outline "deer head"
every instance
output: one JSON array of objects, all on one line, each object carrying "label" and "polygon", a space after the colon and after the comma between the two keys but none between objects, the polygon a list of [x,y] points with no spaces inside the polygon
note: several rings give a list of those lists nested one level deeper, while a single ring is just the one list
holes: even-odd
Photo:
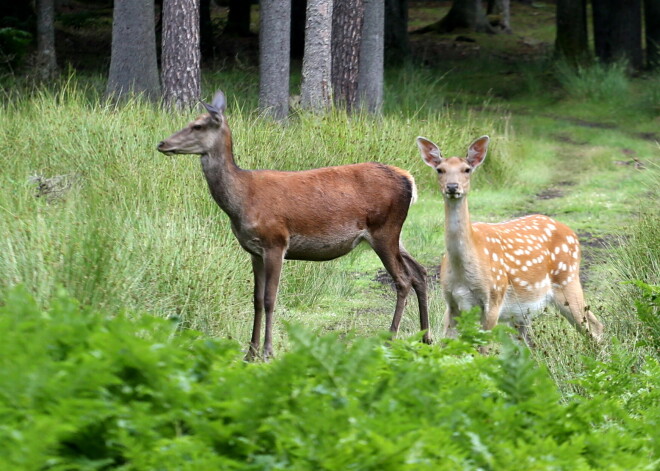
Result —
[{"label": "deer head", "polygon": [[211,104],[201,103],[206,109],[209,112],[201,115],[191,122],[184,128],[158,144],[157,150],[167,155],[178,154],[195,154],[200,155],[207,154],[214,148],[220,144],[219,140],[226,142],[231,140],[230,132],[224,114],[226,107],[226,100],[222,91],[218,91],[215,95]]},{"label": "deer head", "polygon": [[438,146],[428,139],[421,137],[417,137],[417,144],[423,159],[425,163],[436,170],[441,191],[444,197],[448,199],[458,199],[464,197],[469,192],[471,175],[476,168],[484,162],[486,156],[489,140],[489,136],[482,136],[474,141],[468,148],[466,158],[461,158],[457,157],[443,158],[442,154]]}]

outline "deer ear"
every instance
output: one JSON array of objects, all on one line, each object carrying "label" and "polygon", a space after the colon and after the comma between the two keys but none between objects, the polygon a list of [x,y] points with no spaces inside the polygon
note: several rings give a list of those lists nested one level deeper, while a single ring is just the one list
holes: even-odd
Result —
[{"label": "deer ear", "polygon": [[220,90],[218,90],[215,95],[213,99],[212,104],[218,111],[220,114],[224,114],[224,113],[226,109],[226,99],[224,93]]},{"label": "deer ear", "polygon": [[211,116],[215,116],[215,115],[219,114],[219,110],[214,106],[213,105],[202,102],[200,102],[205,108]]},{"label": "deer ear", "polygon": [[440,150],[436,144],[429,140],[423,137],[418,137],[416,141],[420,151],[422,158],[425,163],[435,169],[441,162],[443,157]]},{"label": "deer ear", "polygon": [[471,143],[468,149],[466,158],[469,165],[476,167],[480,165],[485,159],[488,147],[489,141],[489,137],[486,135],[480,137]]}]

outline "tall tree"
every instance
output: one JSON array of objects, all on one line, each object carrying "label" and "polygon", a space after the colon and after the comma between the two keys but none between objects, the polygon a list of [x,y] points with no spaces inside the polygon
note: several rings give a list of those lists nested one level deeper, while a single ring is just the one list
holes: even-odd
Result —
[{"label": "tall tree", "polygon": [[481,0],[453,0],[450,10],[442,19],[435,23],[415,31],[415,33],[436,32],[444,33],[453,31],[456,29],[467,29],[472,31],[493,33],[497,31],[489,24]]},{"label": "tall tree", "polygon": [[595,48],[597,57],[606,63],[622,59],[628,61],[630,66],[637,69],[642,66],[643,58],[642,51],[641,0],[592,0]]},{"label": "tall tree", "polygon": [[384,39],[384,0],[364,0],[364,20],[360,50],[358,84],[358,99],[359,107],[372,113],[376,113],[380,111],[383,99]]},{"label": "tall tree", "polygon": [[290,49],[291,0],[261,0],[259,37],[260,53],[260,82],[259,107],[276,120],[282,120],[287,117],[289,93]]},{"label": "tall tree", "polygon": [[586,0],[557,0],[556,9],[556,31],[555,52],[557,56],[562,57],[573,63],[578,63],[589,56],[587,29],[586,4]]},{"label": "tall tree", "polygon": [[335,0],[333,10],[332,41],[332,91],[335,105],[345,107],[350,113],[356,104],[359,67],[360,47],[362,35],[364,11],[364,0]]},{"label": "tall tree", "polygon": [[36,62],[37,68],[36,73],[40,80],[46,81],[51,79],[57,74],[57,68],[55,44],[54,11],[54,0],[37,0],[36,4],[37,8],[37,58]]},{"label": "tall tree", "polygon": [[385,0],[385,35],[384,40],[386,55],[387,62],[399,63],[410,55],[410,46],[408,32],[408,0]]},{"label": "tall tree", "polygon": [[645,31],[646,35],[645,39],[646,43],[647,63],[648,67],[652,68],[656,68],[660,67],[660,0],[644,0],[644,5]]},{"label": "tall tree", "polygon": [[114,0],[110,72],[106,92],[106,94],[121,98],[132,93],[139,93],[153,100],[160,98],[160,88],[157,63],[155,31],[154,0]]},{"label": "tall tree", "polygon": [[333,0],[308,0],[306,17],[305,44],[302,71],[301,96],[301,106],[306,109],[321,111],[330,107],[332,94],[331,89],[331,43]]},{"label": "tall tree", "polygon": [[163,100],[165,105],[173,108],[182,109],[196,104],[201,92],[200,75],[200,31],[199,0],[164,0],[163,4],[162,27],[162,55],[161,60],[163,95]]},{"label": "tall tree", "polygon": [[507,33],[511,33],[510,16],[510,0],[495,0],[495,9],[500,18],[499,21],[499,25],[503,31]]}]

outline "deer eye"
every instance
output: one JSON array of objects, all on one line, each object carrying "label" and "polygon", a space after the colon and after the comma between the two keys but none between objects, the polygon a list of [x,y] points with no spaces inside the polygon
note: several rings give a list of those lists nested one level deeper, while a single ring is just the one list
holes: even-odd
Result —
[{"label": "deer eye", "polygon": [[196,130],[201,130],[202,128],[202,126],[198,124],[196,124],[192,126],[192,129],[198,131]]},{"label": "deer eye", "polygon": [[440,174],[444,174],[445,172],[445,170],[440,168],[436,168],[437,173]]},{"label": "deer eye", "polygon": [[465,173],[469,173],[471,172],[471,168],[467,167],[469,168],[466,168],[462,171]]}]

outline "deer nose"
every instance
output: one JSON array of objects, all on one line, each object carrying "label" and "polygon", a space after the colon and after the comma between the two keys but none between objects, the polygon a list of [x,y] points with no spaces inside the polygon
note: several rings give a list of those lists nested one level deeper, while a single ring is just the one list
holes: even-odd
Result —
[{"label": "deer nose", "polygon": [[449,194],[453,194],[457,193],[459,189],[459,185],[456,183],[447,183],[446,186],[446,192]]},{"label": "deer nose", "polygon": [[157,148],[159,150],[163,147],[164,143],[164,141],[162,141],[158,143]]}]

